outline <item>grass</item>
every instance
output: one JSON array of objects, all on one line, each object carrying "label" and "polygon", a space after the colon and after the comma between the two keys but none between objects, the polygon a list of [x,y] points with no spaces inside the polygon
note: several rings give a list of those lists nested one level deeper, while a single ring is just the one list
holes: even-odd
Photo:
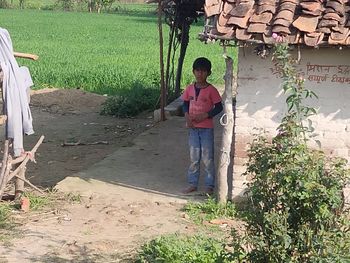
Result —
[{"label": "grass", "polygon": [[0,202],[0,241],[3,245],[7,246],[11,244],[11,240],[18,235],[18,231],[15,223],[11,216],[11,211],[16,208],[15,207],[13,203],[4,202]]},{"label": "grass", "polygon": [[10,216],[11,208],[7,203],[0,203],[0,230],[8,228]]},{"label": "grass", "polygon": [[155,239],[145,244],[141,249],[138,260],[135,262],[151,263],[155,262],[164,263],[169,263],[167,262],[176,263],[189,262],[204,263],[215,262],[219,263],[230,262],[228,253],[225,250],[225,245],[222,241],[209,237],[201,235],[191,236],[178,235],[174,234],[174,235],[163,236]]},{"label": "grass", "polygon": [[233,218],[237,215],[237,211],[235,206],[233,203],[229,202],[224,205],[218,204],[214,198],[209,198],[204,202],[191,202],[185,205],[182,210],[187,213],[191,220],[197,224],[201,224],[205,221],[209,221],[218,218],[222,219],[223,218]]},{"label": "grass", "polygon": [[[159,86],[159,55],[158,34],[155,14],[150,13],[136,14],[131,13],[127,14],[96,14],[72,12],[66,12],[31,10],[20,10],[0,9],[1,26],[8,29],[11,35],[15,51],[39,54],[39,61],[19,60],[21,64],[29,66],[37,89],[48,87],[71,88],[79,88],[96,93],[113,95],[118,94],[123,90],[128,90],[136,83],[141,83],[144,88]],[[212,45],[205,45],[195,38],[202,29],[202,23],[191,27],[190,43],[184,66],[183,86],[193,81],[191,68],[194,58],[201,56],[207,56],[213,63],[213,73],[210,80],[214,84],[221,83],[225,65],[221,48],[218,44]],[[167,37],[167,25],[163,34]],[[234,49],[230,49],[230,54],[235,54]]]}]

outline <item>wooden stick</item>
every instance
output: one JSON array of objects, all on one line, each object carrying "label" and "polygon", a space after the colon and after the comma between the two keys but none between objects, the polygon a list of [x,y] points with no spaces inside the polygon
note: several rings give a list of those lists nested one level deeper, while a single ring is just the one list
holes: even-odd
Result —
[{"label": "wooden stick", "polygon": [[[31,159],[30,158],[28,153],[25,158],[21,164],[11,173],[10,174],[8,180],[9,181],[19,173],[22,168],[26,166],[27,162]],[[41,136],[37,143],[30,152],[32,156],[33,155],[34,155],[40,145],[43,141],[45,137],[43,136]]]},{"label": "wooden stick", "polygon": [[96,145],[100,144],[107,145],[110,143],[107,141],[100,141],[88,143],[84,143],[79,141],[77,142],[64,142],[60,145],[63,147],[68,146],[73,146],[88,145]]},{"label": "wooden stick", "polygon": [[8,160],[9,141],[5,140],[4,147],[4,153],[3,157],[1,170],[0,175],[0,200],[1,200],[3,192],[3,188],[4,189],[7,182],[6,183],[5,176],[6,168],[8,161]]},{"label": "wooden stick", "polygon": [[26,166],[19,172],[19,175],[17,175],[17,178],[15,182],[15,199],[18,200],[21,196],[23,193],[25,189],[24,188],[24,180],[21,180],[21,178],[25,179]]},{"label": "wooden stick", "polygon": [[15,159],[13,159],[11,164],[13,165],[23,162],[23,161],[26,157],[26,155],[22,155],[24,156],[21,156]]},{"label": "wooden stick", "polygon": [[42,194],[45,194],[45,192],[44,192],[40,189],[31,183],[31,182],[24,178],[18,175],[13,176],[20,180],[24,182],[36,190]]},{"label": "wooden stick", "polygon": [[13,52],[13,53],[15,57],[24,58],[31,59],[35,61],[38,60],[39,56],[34,54],[25,53],[17,52]]},{"label": "wooden stick", "polygon": [[161,117],[161,121],[165,121],[165,113],[166,95],[165,87],[164,72],[163,50],[163,40],[162,21],[162,1],[158,0],[158,29],[159,33],[160,57],[160,67],[161,85],[161,98],[160,103]]}]

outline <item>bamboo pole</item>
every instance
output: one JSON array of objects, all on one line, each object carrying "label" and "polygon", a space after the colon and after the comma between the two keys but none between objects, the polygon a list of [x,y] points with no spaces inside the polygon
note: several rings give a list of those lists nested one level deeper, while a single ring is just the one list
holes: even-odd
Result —
[{"label": "bamboo pole", "polygon": [[31,158],[30,156],[31,154],[33,157],[38,148],[41,144],[43,141],[45,137],[43,136],[41,136],[36,144],[30,152],[30,155],[28,154],[27,154],[25,158],[22,162],[14,171],[10,173],[8,178],[7,181],[9,181],[14,177],[18,175],[21,170],[21,169],[25,167],[27,163]]},{"label": "bamboo pole", "polygon": [[24,191],[24,185],[25,175],[26,167],[23,167],[19,172],[17,176],[16,175],[15,188],[15,199],[19,200],[18,199],[20,198]]},{"label": "bamboo pole", "polygon": [[223,134],[221,142],[220,152],[220,156],[217,175],[218,177],[218,203],[226,203],[228,195],[228,169],[230,164],[231,158],[230,156],[231,152],[231,148],[233,133],[233,108],[232,97],[233,63],[233,59],[227,56],[225,60],[226,62],[225,84],[224,99],[224,114],[220,121],[223,126]]},{"label": "bamboo pole", "polygon": [[25,53],[17,52],[13,52],[14,56],[17,57],[22,58],[31,59],[35,61],[38,60],[39,56],[34,54]]},{"label": "bamboo pole", "polygon": [[160,64],[161,84],[161,106],[160,104],[161,110],[161,121],[165,121],[165,110],[164,110],[166,102],[166,96],[164,78],[164,70],[163,51],[163,41],[162,22],[162,7],[161,0],[158,0],[158,29],[159,33],[160,53]]},{"label": "bamboo pole", "polygon": [[6,178],[6,170],[8,162],[9,150],[9,140],[5,140],[4,147],[4,152],[3,157],[1,170],[0,175],[0,200],[1,200],[3,192],[7,183]]}]

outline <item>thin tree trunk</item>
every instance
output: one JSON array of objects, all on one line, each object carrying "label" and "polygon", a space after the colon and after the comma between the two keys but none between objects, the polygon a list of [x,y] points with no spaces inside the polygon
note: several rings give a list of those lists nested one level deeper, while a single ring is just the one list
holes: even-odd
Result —
[{"label": "thin tree trunk", "polygon": [[165,87],[167,94],[169,94],[170,86],[170,71],[171,55],[173,43],[174,36],[175,30],[175,25],[173,25],[172,27],[171,25],[171,30],[169,36],[169,42],[167,56],[166,66],[165,83]]},{"label": "thin tree trunk", "polygon": [[164,71],[163,52],[163,41],[162,22],[162,11],[161,0],[159,0],[158,3],[158,25],[159,31],[160,51],[160,62],[161,86],[161,121],[165,121],[165,114],[164,110],[166,101],[166,96],[164,78]]},{"label": "thin tree trunk", "polygon": [[176,78],[175,87],[175,95],[177,98],[180,94],[182,70],[185,57],[187,48],[189,41],[189,31],[190,25],[185,21],[183,21],[182,29],[181,34],[181,42],[180,53],[178,63]]},{"label": "thin tree trunk", "polygon": [[228,170],[230,162],[230,157],[232,140],[233,132],[233,118],[232,95],[233,66],[233,59],[227,56],[226,61],[225,86],[224,99],[224,110],[225,118],[224,116],[225,123],[223,129],[223,133],[220,150],[220,156],[217,175],[218,179],[218,203],[226,203],[228,194]]}]

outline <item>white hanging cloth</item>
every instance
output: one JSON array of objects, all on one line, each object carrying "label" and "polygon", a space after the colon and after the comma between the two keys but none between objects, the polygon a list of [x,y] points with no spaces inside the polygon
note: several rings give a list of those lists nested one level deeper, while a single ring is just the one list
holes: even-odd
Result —
[{"label": "white hanging cloth", "polygon": [[5,113],[7,116],[7,137],[13,139],[14,156],[20,156],[23,151],[23,134],[29,135],[34,133],[32,122],[32,117],[29,105],[29,91],[31,86],[33,86],[33,82],[29,72],[28,68],[19,66],[13,54],[13,48],[10,36],[7,30],[3,28],[0,28],[0,63],[3,74],[3,84],[2,86],[3,94],[2,94],[5,107]]}]

